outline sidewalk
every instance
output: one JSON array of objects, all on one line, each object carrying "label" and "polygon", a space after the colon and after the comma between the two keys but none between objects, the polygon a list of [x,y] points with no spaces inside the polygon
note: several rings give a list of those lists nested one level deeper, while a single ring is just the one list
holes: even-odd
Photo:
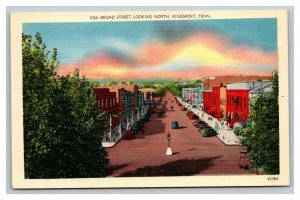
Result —
[{"label": "sidewalk", "polygon": [[[221,125],[220,121],[203,111],[197,108],[192,108],[192,106],[190,104],[183,102],[181,98],[177,97],[177,98],[182,105],[186,108],[191,110],[193,112],[202,120],[206,122],[206,123],[217,131],[217,136],[224,144],[229,145],[239,145],[240,143],[238,136],[236,136],[231,128],[227,126],[223,125]],[[210,117],[213,120],[209,120]]]}]

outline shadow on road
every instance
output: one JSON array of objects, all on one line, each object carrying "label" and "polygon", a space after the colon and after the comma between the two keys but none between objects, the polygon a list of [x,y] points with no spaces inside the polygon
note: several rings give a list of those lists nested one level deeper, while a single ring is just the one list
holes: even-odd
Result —
[{"label": "shadow on road", "polygon": [[144,135],[152,135],[161,133],[165,132],[166,128],[166,124],[162,119],[154,118],[156,117],[151,117],[150,121],[146,123],[145,122],[144,129]]},{"label": "shadow on road", "polygon": [[198,159],[183,159],[166,163],[158,166],[146,166],[142,168],[138,168],[137,170],[130,172],[126,172],[118,176],[121,177],[138,177],[159,176],[187,176],[192,175],[199,174],[202,172],[201,171],[209,169],[213,164],[213,160],[221,158],[223,156],[215,156],[213,157],[204,158]]},{"label": "shadow on road", "polygon": [[188,128],[186,126],[180,126],[176,129],[181,129]]},{"label": "shadow on road", "polygon": [[110,166],[110,168],[109,171],[110,169],[109,175],[112,175],[113,171],[121,169],[129,166],[129,164],[124,164],[120,165],[116,165]]}]

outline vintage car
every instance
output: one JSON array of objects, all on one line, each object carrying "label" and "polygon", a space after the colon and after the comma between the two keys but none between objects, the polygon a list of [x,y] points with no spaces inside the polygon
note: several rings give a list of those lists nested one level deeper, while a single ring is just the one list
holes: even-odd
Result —
[{"label": "vintage car", "polygon": [[171,124],[172,129],[178,129],[179,127],[178,121],[172,121]]},{"label": "vintage car", "polygon": [[201,132],[202,133],[205,128],[210,128],[210,126],[204,122],[203,122],[199,124],[198,128],[198,132]]},{"label": "vintage car", "polygon": [[127,139],[133,139],[134,137],[134,135],[132,131],[130,130],[126,130],[125,135],[124,133],[124,138]]},{"label": "vintage car", "polygon": [[205,137],[209,137],[217,135],[217,133],[213,128],[209,127],[205,128],[202,132],[202,136]]}]

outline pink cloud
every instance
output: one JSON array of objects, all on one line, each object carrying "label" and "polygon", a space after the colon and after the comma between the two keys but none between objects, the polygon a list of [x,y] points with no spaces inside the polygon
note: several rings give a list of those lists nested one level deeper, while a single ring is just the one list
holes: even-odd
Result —
[{"label": "pink cloud", "polygon": [[[125,58],[120,58],[112,56],[103,52],[96,52],[77,62],[71,63],[61,63],[57,70],[58,74],[63,75],[73,72],[75,68],[80,68],[81,74],[91,78],[112,78],[119,79],[142,78],[155,78],[159,77],[182,78],[187,79],[191,78],[208,76],[209,75],[214,76],[226,74],[259,74],[264,75],[270,71],[262,68],[254,68],[258,71],[245,69],[238,65],[228,67],[216,66],[202,66],[199,62],[199,67],[191,68],[188,66],[180,71],[176,71],[168,69],[156,71],[154,66],[166,66],[166,64],[172,64],[178,52],[190,46],[199,45],[219,54],[221,54],[224,58],[228,58],[232,60],[236,60],[246,66],[254,65],[269,66],[272,68],[277,68],[278,64],[278,57],[277,53],[267,53],[262,50],[253,48],[246,46],[240,47],[236,47],[229,39],[219,35],[200,32],[202,33],[196,33],[180,40],[171,43],[167,43],[162,41],[156,40],[149,41],[127,53],[131,59],[129,63]],[[149,70],[139,70],[140,67],[149,68]]]}]

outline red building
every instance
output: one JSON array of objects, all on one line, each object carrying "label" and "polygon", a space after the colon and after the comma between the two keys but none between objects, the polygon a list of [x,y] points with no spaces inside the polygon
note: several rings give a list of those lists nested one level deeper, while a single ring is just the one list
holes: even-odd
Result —
[{"label": "red building", "polygon": [[233,127],[235,122],[242,122],[247,120],[248,119],[249,111],[249,90],[245,90],[239,89],[241,90],[227,90],[227,96],[226,113],[226,117],[228,118],[230,125],[230,127]]},{"label": "red building", "polygon": [[219,119],[223,116],[222,115],[220,108],[220,87],[213,87],[213,90],[211,91],[204,91],[203,94],[203,103],[204,111],[209,114],[218,119]]},{"label": "red building", "polygon": [[99,103],[99,110],[107,112],[110,116],[111,114],[112,122],[112,128],[116,127],[120,122],[122,117],[121,117],[124,111],[124,109],[123,107],[119,107],[116,102],[116,92],[110,92],[108,88],[94,88],[94,89],[98,103]]}]

